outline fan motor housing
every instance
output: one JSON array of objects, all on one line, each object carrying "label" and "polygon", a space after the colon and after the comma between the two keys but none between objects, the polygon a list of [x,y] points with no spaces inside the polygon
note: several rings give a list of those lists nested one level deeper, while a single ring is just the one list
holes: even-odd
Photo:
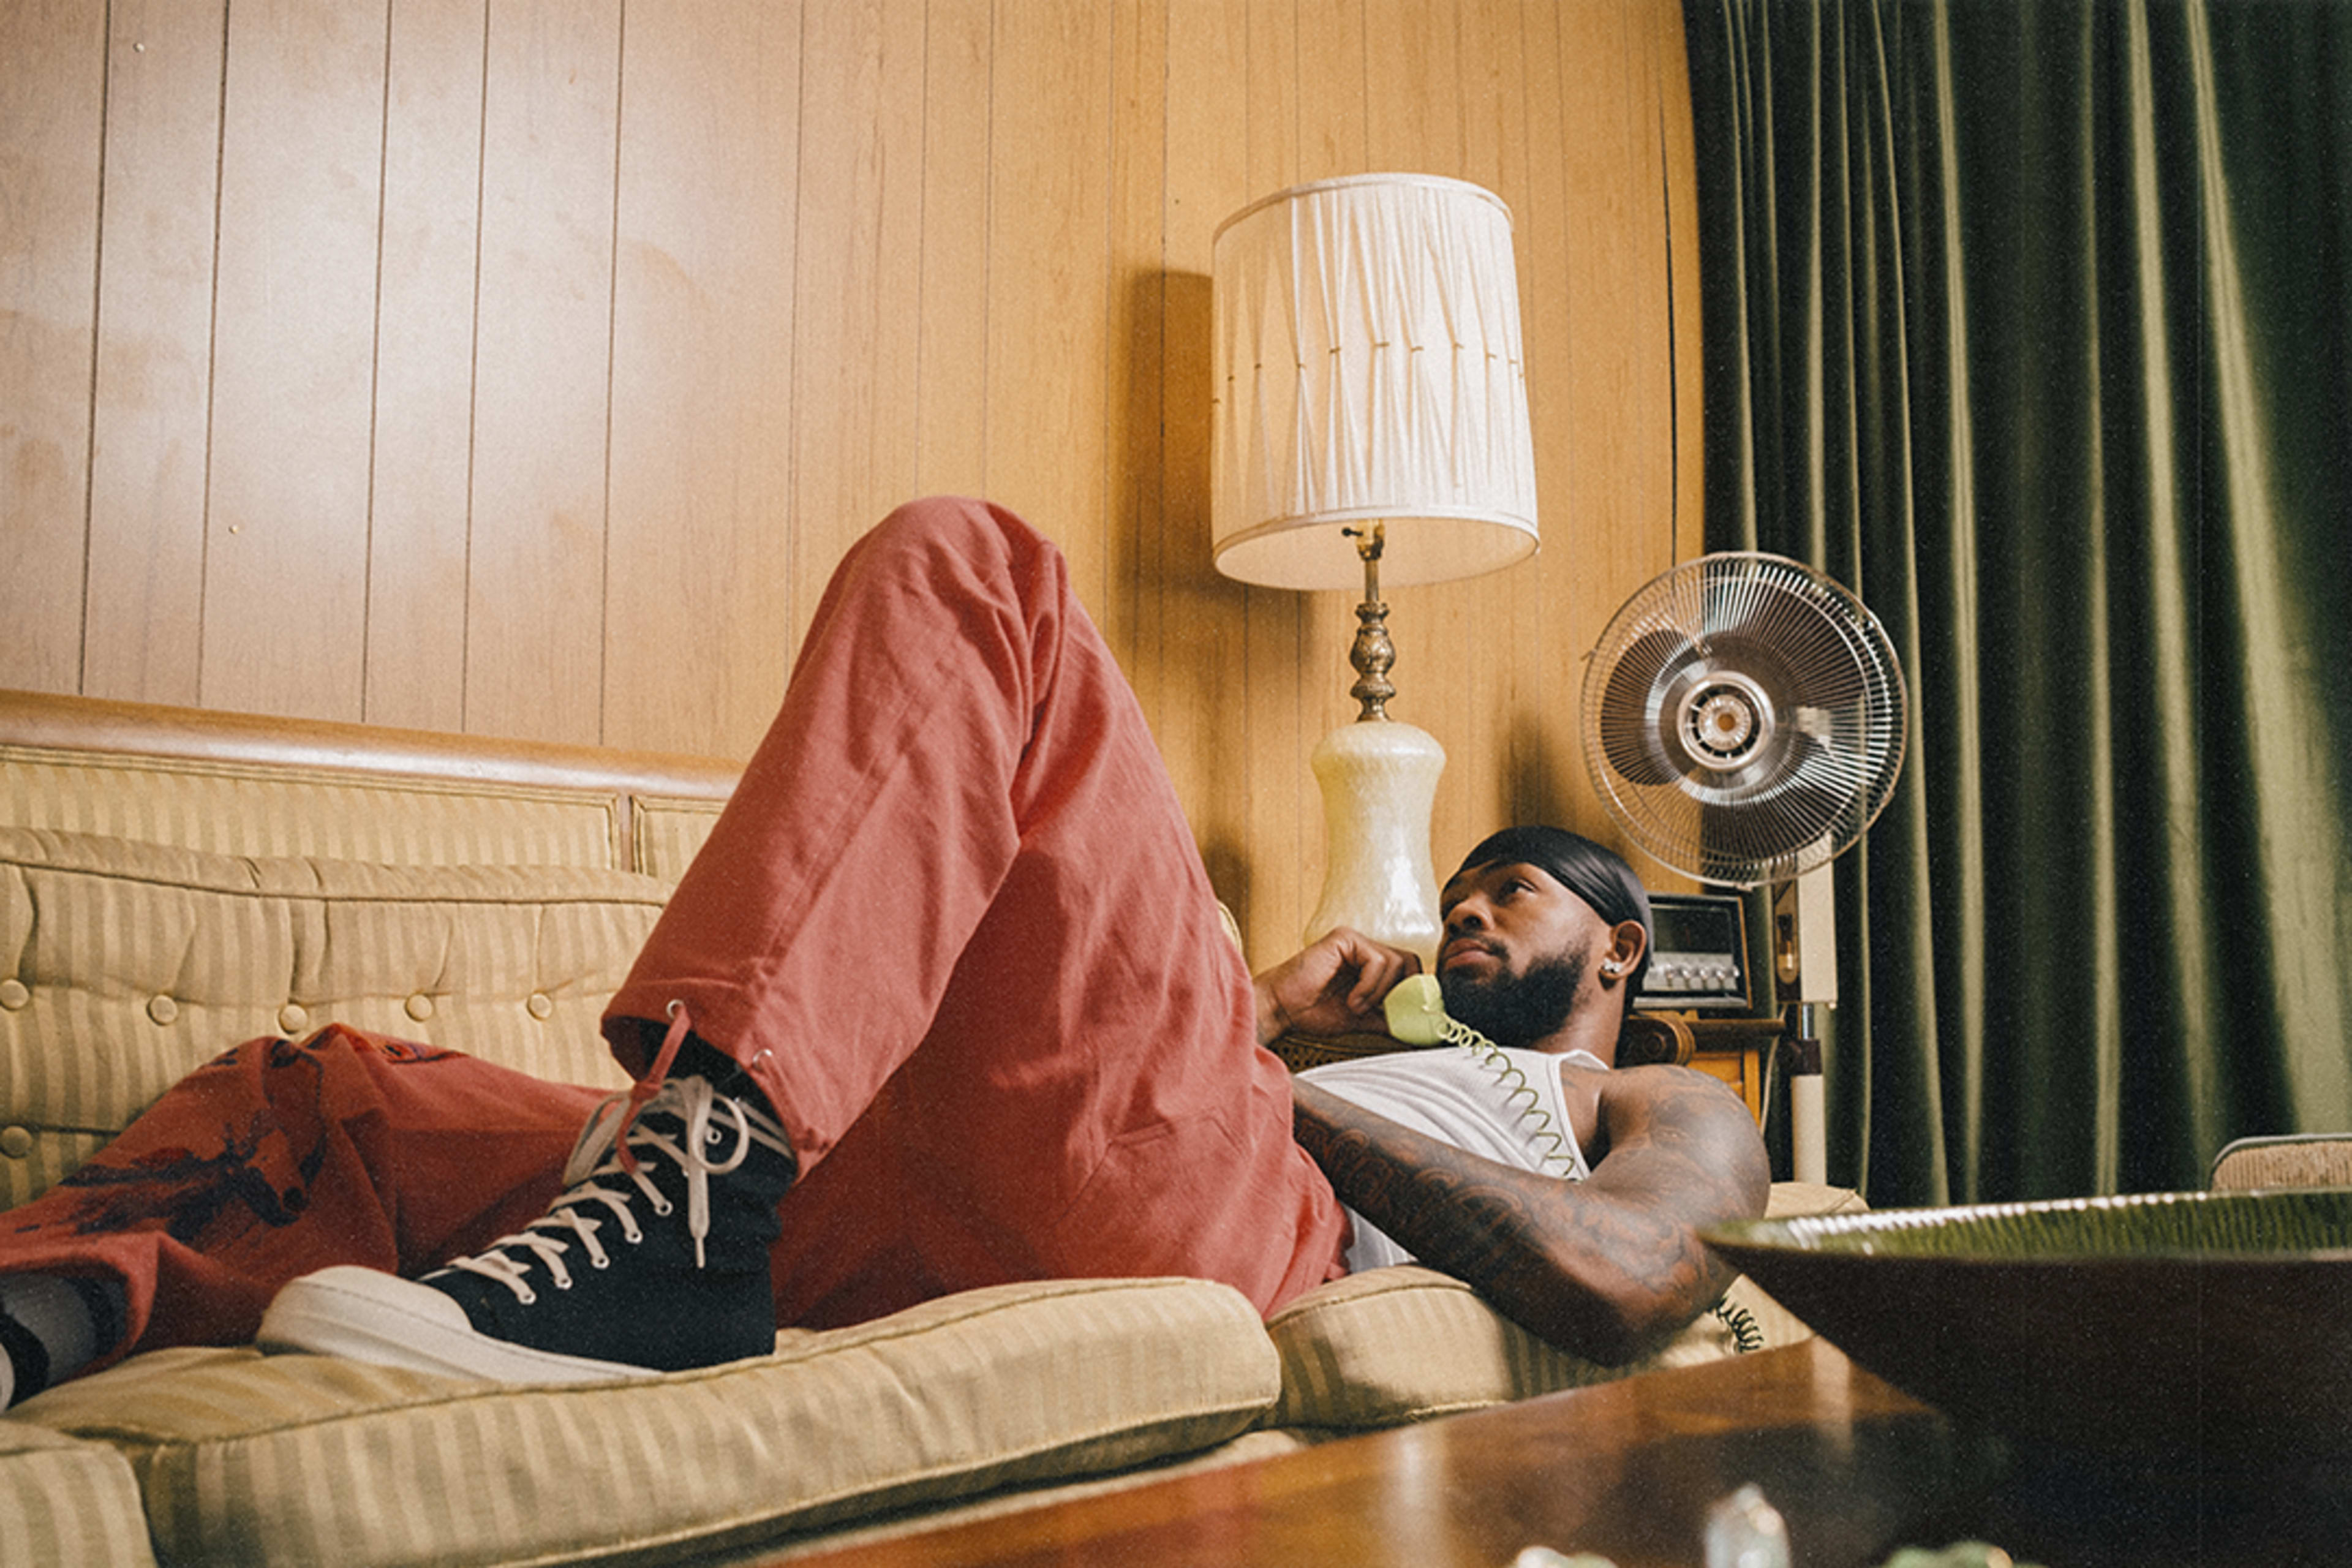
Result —
[{"label": "fan motor housing", "polygon": [[1759,683],[1738,671],[1710,670],[1689,681],[1675,703],[1675,717],[1670,732],[1680,741],[1684,758],[1692,765],[1718,773],[1743,768],[1769,749],[1778,724],[1772,700]]}]

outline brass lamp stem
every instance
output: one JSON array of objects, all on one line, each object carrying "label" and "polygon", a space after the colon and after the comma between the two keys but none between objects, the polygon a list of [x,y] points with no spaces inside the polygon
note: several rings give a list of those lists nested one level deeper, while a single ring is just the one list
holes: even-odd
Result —
[{"label": "brass lamp stem", "polygon": [[1355,610],[1360,623],[1351,647],[1350,664],[1359,676],[1349,693],[1360,705],[1358,721],[1386,721],[1385,704],[1397,691],[1387,677],[1396,656],[1385,625],[1387,607],[1379,597],[1378,564],[1384,546],[1384,524],[1375,521],[1368,530],[1342,529],[1343,535],[1356,539],[1359,554],[1364,564],[1365,583],[1364,598]]}]

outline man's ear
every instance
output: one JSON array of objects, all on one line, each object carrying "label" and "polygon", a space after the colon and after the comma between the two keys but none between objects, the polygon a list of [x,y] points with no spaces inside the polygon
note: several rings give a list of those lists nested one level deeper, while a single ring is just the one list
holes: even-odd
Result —
[{"label": "man's ear", "polygon": [[1627,920],[1612,927],[1609,942],[1603,952],[1601,973],[1609,981],[1620,981],[1630,975],[1641,962],[1648,945],[1648,934],[1644,926],[1638,921]]}]

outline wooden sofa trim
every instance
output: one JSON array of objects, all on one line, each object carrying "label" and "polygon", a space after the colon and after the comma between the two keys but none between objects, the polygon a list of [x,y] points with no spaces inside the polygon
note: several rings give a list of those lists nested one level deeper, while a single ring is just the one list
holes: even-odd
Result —
[{"label": "wooden sofa trim", "polygon": [[620,843],[635,842],[634,812],[639,797],[723,804],[740,777],[740,765],[715,757],[561,744],[0,689],[0,745],[275,769],[327,770],[367,777],[404,778],[541,788],[611,796],[618,802]]}]

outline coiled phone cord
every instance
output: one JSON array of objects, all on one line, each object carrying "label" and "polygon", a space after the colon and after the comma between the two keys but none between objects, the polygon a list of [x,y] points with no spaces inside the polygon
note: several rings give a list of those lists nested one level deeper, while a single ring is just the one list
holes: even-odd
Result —
[{"label": "coiled phone cord", "polygon": [[1391,1034],[1407,1044],[1420,1046],[1450,1044],[1468,1051],[1495,1075],[1506,1093],[1506,1101],[1529,1127],[1531,1139],[1547,1146],[1538,1156],[1573,1180],[1574,1162],[1565,1134],[1544,1108],[1541,1095],[1495,1042],[1444,1013],[1440,984],[1433,975],[1418,974],[1407,977],[1390,991],[1384,1004]]},{"label": "coiled phone cord", "polygon": [[[1468,1050],[1497,1076],[1507,1091],[1507,1103],[1517,1103],[1523,1094],[1528,1103],[1518,1110],[1521,1118],[1533,1123],[1534,1135],[1549,1142],[1551,1150],[1541,1158],[1572,1168],[1564,1139],[1549,1113],[1541,1109],[1540,1097],[1494,1042],[1444,1013],[1440,984],[1432,976],[1417,974],[1399,983],[1389,994],[1385,1005],[1391,1034],[1402,1042],[1419,1047],[1450,1044]],[[1748,1353],[1763,1348],[1764,1332],[1752,1313],[1730,1300],[1727,1293],[1708,1309],[1731,1334],[1734,1353]]]}]

